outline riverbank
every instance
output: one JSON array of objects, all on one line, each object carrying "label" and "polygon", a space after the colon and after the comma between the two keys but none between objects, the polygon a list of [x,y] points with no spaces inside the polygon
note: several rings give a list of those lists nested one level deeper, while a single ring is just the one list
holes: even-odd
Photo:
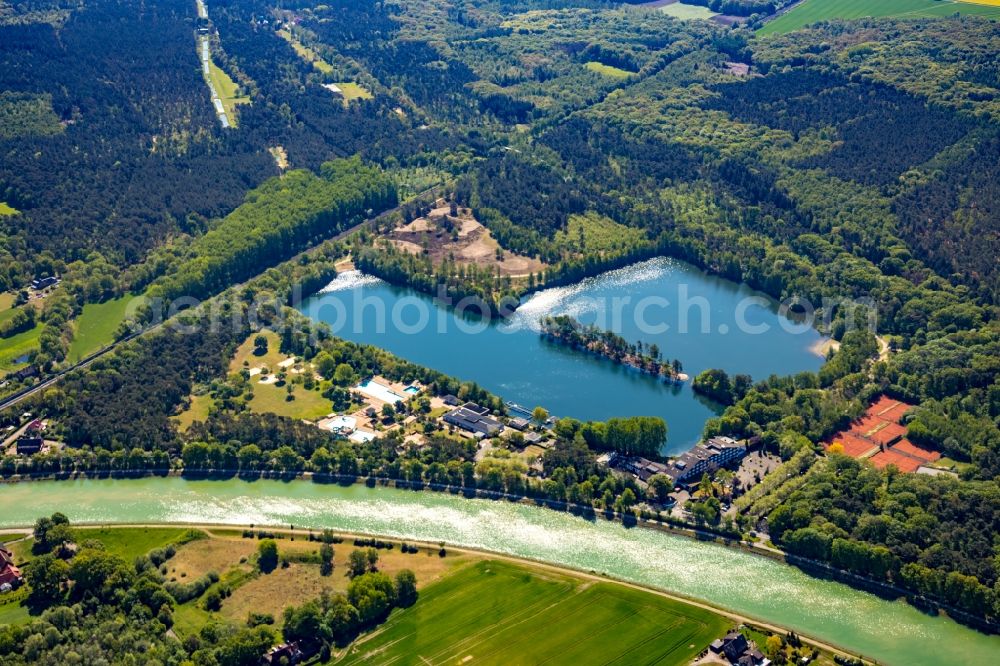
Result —
[{"label": "riverbank", "polygon": [[[187,481],[204,481],[214,483],[237,480],[247,483],[275,481],[283,483],[310,483],[319,486],[349,487],[356,486],[372,489],[389,489],[412,493],[429,493],[474,500],[510,503],[562,513],[590,521],[599,520],[629,528],[641,528],[725,547],[792,566],[818,579],[829,580],[876,595],[890,601],[902,600],[922,612],[938,613],[971,628],[991,634],[997,634],[997,628],[958,609],[950,607],[935,600],[916,597],[912,592],[884,581],[867,578],[822,562],[790,554],[773,546],[745,539],[739,534],[713,530],[709,526],[692,524],[678,519],[669,514],[643,512],[626,514],[558,501],[479,488],[468,488],[427,483],[416,484],[407,480],[382,477],[348,477],[310,472],[268,472],[245,474],[235,470],[224,470],[208,473],[186,473],[182,468],[167,471],[155,470],[122,472],[117,474],[88,474],[83,472],[66,475],[37,475],[21,478],[11,477],[0,479],[0,484],[88,481],[136,481],[148,478],[175,478]],[[30,527],[31,521],[20,527]]]},{"label": "riverbank", "polygon": [[576,516],[519,502],[499,502],[435,492],[423,493],[386,487],[351,486],[271,480],[192,480],[175,477],[156,477],[130,481],[90,480],[12,484],[0,488],[0,526],[29,525],[40,515],[64,510],[74,522],[100,524],[152,522],[273,525],[342,531],[481,549],[602,574],[690,598],[805,635],[880,662],[901,664],[986,663],[1000,646],[1000,639],[968,629],[942,616],[931,617],[900,601],[890,601],[827,579],[816,578],[770,557],[761,557],[737,547],[725,548],[707,538],[681,538],[661,530],[632,528],[594,516]]}]

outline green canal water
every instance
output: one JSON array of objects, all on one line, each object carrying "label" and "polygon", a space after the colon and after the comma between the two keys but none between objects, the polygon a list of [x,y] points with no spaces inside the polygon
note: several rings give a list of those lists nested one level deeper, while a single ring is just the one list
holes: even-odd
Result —
[{"label": "green canal water", "polygon": [[694,598],[794,630],[891,665],[997,664],[1000,638],[983,635],[943,617],[930,617],[901,602],[890,602],[838,583],[813,578],[793,567],[734,549],[647,529],[630,529],[607,521],[591,521],[543,508],[488,500],[472,500],[445,494],[359,486],[342,487],[301,481],[194,481],[172,477],[135,480],[92,480],[24,483],[0,487],[0,527],[29,525],[39,516],[62,510],[74,521],[96,523],[192,522],[196,523],[278,525],[333,529],[473,547],[598,572]]}]

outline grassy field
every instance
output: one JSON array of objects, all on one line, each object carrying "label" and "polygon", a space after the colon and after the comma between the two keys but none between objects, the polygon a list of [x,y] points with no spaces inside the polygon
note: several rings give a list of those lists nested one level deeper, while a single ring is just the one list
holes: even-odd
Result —
[{"label": "grassy field", "polygon": [[39,338],[44,327],[40,324],[36,324],[35,328],[10,337],[0,339],[0,374],[16,370],[26,365],[26,361],[17,360],[39,348]]},{"label": "grassy field", "polygon": [[16,215],[19,211],[8,204],[4,202],[0,201],[0,216]]},{"label": "grassy field", "polygon": [[255,384],[253,386],[253,398],[247,403],[251,410],[258,413],[272,413],[290,418],[297,419],[313,420],[321,418],[332,412],[332,403],[321,395],[319,391],[306,389],[300,385],[294,386],[294,393],[295,399],[291,401],[286,400],[287,392],[286,387],[275,384]]},{"label": "grassy field", "polygon": [[14,305],[16,298],[15,294],[11,292],[2,292],[0,295],[0,324],[2,324],[15,315]]},{"label": "grassy field", "polygon": [[662,12],[669,16],[683,20],[700,19],[709,19],[719,14],[705,7],[696,5],[689,5],[678,2],[657,8]]},{"label": "grassy field", "polygon": [[354,99],[369,99],[373,98],[373,94],[370,91],[358,84],[353,82],[339,82],[335,84],[339,87],[343,94],[345,102],[349,102]]},{"label": "grassy field", "polygon": [[94,303],[86,304],[74,325],[74,338],[70,346],[67,357],[70,362],[75,362],[96,351],[114,342],[114,337],[118,327],[124,319],[127,307],[136,296],[128,295],[106,301],[102,303]]},{"label": "grassy field", "polygon": [[[258,413],[272,413],[291,418],[313,420],[328,415],[332,410],[332,404],[318,390],[307,390],[301,385],[295,385],[293,390],[295,399],[291,401],[287,400],[287,387],[283,384],[259,384],[260,375],[255,375],[250,379],[254,397],[247,403],[251,410]],[[230,362],[229,373],[237,373],[246,368],[267,368],[273,376],[282,370],[278,364],[287,359],[287,355],[280,352],[280,337],[269,329],[261,332],[268,340],[267,352],[262,355],[256,355],[254,347],[254,339],[256,334],[249,336],[238,348]],[[203,410],[206,417],[208,406],[202,399],[199,405],[198,396],[192,396],[192,408],[178,417],[180,424],[185,427],[195,420],[200,420],[196,410]],[[295,376],[288,371],[288,380]]]},{"label": "grassy field", "polygon": [[[947,16],[957,13],[965,15],[976,15],[1000,19],[1000,0],[980,0],[975,4],[967,2],[956,2],[952,0],[806,0],[788,12],[764,24],[757,32],[762,35],[787,33],[819,21],[837,19],[853,19],[867,17],[905,17],[910,18]],[[991,6],[988,2],[996,3]]]},{"label": "grassy field", "polygon": [[716,614],[646,592],[609,583],[597,583],[508,563],[488,560],[472,564],[422,591],[416,606],[394,613],[380,631],[358,641],[334,664],[449,664],[470,662],[480,664],[544,663],[603,664],[687,664],[713,639],[723,634],[730,623]]},{"label": "grassy field", "polygon": [[627,78],[633,74],[633,73],[626,70],[611,66],[595,61],[590,61],[585,64],[586,68],[594,72],[601,74],[610,78],[623,79]]},{"label": "grassy field", "polygon": [[106,551],[120,556],[130,562],[154,549],[163,547],[169,544],[189,541],[191,537],[189,528],[177,527],[144,527],[142,528],[111,528],[81,529],[79,533],[80,540],[94,539],[103,543]]},{"label": "grassy field", "polygon": [[[322,576],[317,563],[295,561],[296,556],[318,553],[319,544],[299,537],[295,540],[279,539],[278,544],[280,556],[291,561],[287,568],[281,567],[268,574],[260,574],[254,567],[252,559],[258,548],[257,540],[241,538],[238,534],[215,530],[211,537],[185,544],[167,564],[169,580],[194,580],[210,571],[220,573],[221,582],[232,589],[232,594],[226,598],[218,612],[208,613],[197,600],[178,605],[175,614],[175,630],[182,635],[197,633],[207,622],[218,621],[235,626],[242,625],[251,611],[270,614],[279,619],[284,608],[316,598],[324,591],[345,592],[350,580],[347,575],[349,554],[355,547],[348,543],[335,545],[334,570],[331,576]],[[420,589],[478,557],[462,553],[439,557],[436,551],[423,550],[416,554],[406,554],[396,548],[380,551],[379,570],[391,576],[405,567],[415,572]]]},{"label": "grassy field", "polygon": [[[189,529],[182,527],[115,527],[111,528],[80,528],[77,534],[79,541],[92,540],[101,541],[106,551],[121,556],[130,562],[139,556],[172,543],[178,543],[190,541]],[[29,538],[13,543],[9,546],[19,563],[27,562],[33,557],[31,549],[33,539]]]},{"label": "grassy field", "polygon": [[210,61],[209,72],[209,77],[217,92],[220,97],[224,109],[232,125],[235,126],[238,124],[238,117],[235,111],[235,107],[240,104],[250,103],[249,97],[238,95],[238,86],[227,73],[217,66],[214,61]]},{"label": "grassy field", "polygon": [[262,355],[255,354],[254,340],[258,334],[253,334],[247,337],[237,349],[229,365],[229,373],[233,374],[238,373],[245,367],[254,368],[263,366],[273,372],[277,371],[279,363],[288,357],[280,352],[280,338],[275,332],[265,329],[259,333],[266,337],[268,343],[266,353]]},{"label": "grassy field", "polygon": [[278,31],[278,35],[288,42],[299,57],[306,62],[311,63],[316,70],[323,73],[329,73],[333,72],[333,67],[312,50],[304,45],[287,30],[283,29]]},{"label": "grassy field", "polygon": [[203,422],[208,419],[209,413],[214,401],[210,395],[206,394],[202,395],[194,395],[190,396],[190,407],[179,415],[173,417],[180,431],[186,431],[195,421]]},{"label": "grassy field", "polygon": [[566,229],[557,232],[555,239],[560,246],[570,248],[575,252],[589,251],[594,252],[608,252],[631,247],[646,236],[642,230],[620,224],[609,218],[593,212],[570,215]]}]

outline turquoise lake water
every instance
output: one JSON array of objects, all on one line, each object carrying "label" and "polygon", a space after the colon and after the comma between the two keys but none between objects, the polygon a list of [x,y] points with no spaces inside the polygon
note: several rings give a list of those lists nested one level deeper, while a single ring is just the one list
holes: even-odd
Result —
[{"label": "turquoise lake water", "polygon": [[822,338],[813,328],[780,316],[776,302],[746,287],[709,275],[683,262],[661,258],[605,273],[572,286],[544,290],[531,295],[508,321],[489,324],[436,304],[432,297],[394,286],[355,271],[343,273],[322,292],[304,301],[299,310],[315,319],[329,323],[338,337],[379,346],[401,357],[482,386],[529,409],[539,404],[555,415],[598,421],[615,416],[647,415],[664,417],[669,430],[663,453],[672,454],[686,450],[698,440],[705,420],[721,412],[720,407],[694,394],[689,384],[671,385],[616,364],[555,345],[539,338],[538,321],[544,315],[567,314],[615,331],[631,341],[657,344],[665,358],[678,358],[690,377],[708,368],[722,368],[731,374],[746,373],[757,379],[819,369],[823,359],[811,350]]}]

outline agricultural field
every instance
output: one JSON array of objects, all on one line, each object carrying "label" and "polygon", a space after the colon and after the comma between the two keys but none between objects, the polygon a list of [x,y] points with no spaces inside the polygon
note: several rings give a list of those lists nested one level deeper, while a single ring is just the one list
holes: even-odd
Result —
[{"label": "agricultural field", "polygon": [[422,591],[419,602],[411,608],[396,612],[380,630],[359,640],[333,664],[449,664],[469,662],[480,664],[539,663],[557,659],[561,663],[588,664],[686,664],[715,638],[723,634],[729,622],[714,613],[639,590],[603,582],[595,582],[510,563],[488,560],[474,563]]},{"label": "agricultural field", "polygon": [[787,33],[819,21],[838,19],[852,19],[868,17],[895,17],[916,18],[948,16],[957,13],[964,15],[977,15],[1000,20],[1000,0],[979,0],[975,3],[945,0],[805,0],[803,2],[784,14],[764,24],[757,32],[762,35]]},{"label": "agricultural field", "polygon": [[124,319],[127,308],[134,298],[143,298],[130,295],[126,295],[121,297],[103,302],[86,304],[74,325],[74,338],[68,351],[67,358],[70,362],[76,362],[90,354],[114,342],[116,330]]},{"label": "agricultural field", "polygon": [[[202,533],[208,537],[192,541],[178,548],[176,554],[167,562],[167,580],[177,582],[192,581],[210,572],[220,574],[220,584],[229,587],[231,592],[217,612],[206,611],[198,599],[178,605],[175,614],[176,621],[175,630],[181,635],[195,634],[209,621],[241,626],[250,612],[265,613],[279,619],[284,608],[317,598],[325,591],[344,593],[349,585],[348,558],[354,546],[348,542],[334,545],[334,571],[329,577],[321,575],[318,560],[319,543],[300,536],[278,539],[279,556],[289,564],[264,575],[255,568],[254,559],[258,544],[256,540],[242,538],[238,533],[219,530],[210,530]],[[420,588],[429,584],[476,557],[466,554],[449,554],[442,559],[435,550],[422,550],[415,554],[403,554],[399,548],[379,551],[379,570],[391,576],[403,568],[414,571]]]}]

